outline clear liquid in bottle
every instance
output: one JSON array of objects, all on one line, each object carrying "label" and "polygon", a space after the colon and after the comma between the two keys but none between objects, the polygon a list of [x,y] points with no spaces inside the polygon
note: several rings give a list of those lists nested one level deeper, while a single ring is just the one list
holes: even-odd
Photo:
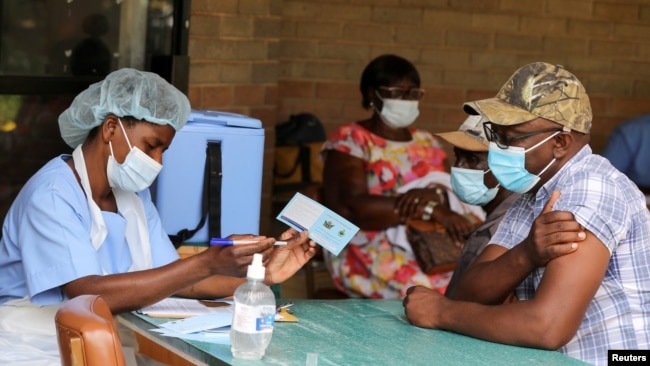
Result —
[{"label": "clear liquid in bottle", "polygon": [[253,263],[248,267],[247,281],[238,287],[234,294],[234,309],[230,335],[232,355],[239,359],[258,360],[262,358],[271,340],[276,310],[275,297],[270,288],[263,283],[265,269],[262,264],[262,254],[254,254]]}]

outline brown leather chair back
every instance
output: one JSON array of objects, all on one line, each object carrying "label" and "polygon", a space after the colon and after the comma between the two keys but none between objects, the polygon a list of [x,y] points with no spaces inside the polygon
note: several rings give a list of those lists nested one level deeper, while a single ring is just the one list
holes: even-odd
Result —
[{"label": "brown leather chair back", "polygon": [[114,366],[112,365],[125,366],[125,361],[121,344],[111,311],[105,301],[99,295],[81,295],[65,302],[56,313],[55,320],[59,347],[63,366],[99,365]]}]

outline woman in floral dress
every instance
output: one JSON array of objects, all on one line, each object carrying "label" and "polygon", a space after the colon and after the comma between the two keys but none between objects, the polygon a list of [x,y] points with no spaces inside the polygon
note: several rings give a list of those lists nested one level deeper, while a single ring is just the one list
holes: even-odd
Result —
[{"label": "woman in floral dress", "polygon": [[422,272],[410,248],[389,240],[388,229],[405,223],[407,219],[420,219],[437,220],[456,241],[463,241],[462,236],[472,230],[472,224],[460,215],[450,210],[445,196],[437,185],[412,189],[404,193],[400,192],[401,187],[434,172],[447,172],[446,155],[439,143],[430,132],[410,126],[419,115],[418,102],[425,93],[420,87],[420,76],[412,63],[396,55],[384,55],[376,58],[367,65],[362,75],[360,85],[363,107],[374,112],[368,119],[343,125],[333,132],[323,147],[324,167],[323,200],[326,205],[359,226],[361,230],[337,257],[328,252],[324,254],[331,275],[338,289],[351,297],[380,298],[400,298],[405,296],[405,290],[414,285],[423,285],[444,292],[451,273],[429,275]]}]

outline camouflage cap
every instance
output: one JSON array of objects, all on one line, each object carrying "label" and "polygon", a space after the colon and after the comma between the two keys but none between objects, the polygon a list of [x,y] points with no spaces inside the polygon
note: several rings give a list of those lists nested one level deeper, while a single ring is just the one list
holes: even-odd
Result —
[{"label": "camouflage cap", "polygon": [[483,123],[488,121],[487,118],[480,115],[471,115],[466,118],[457,131],[437,133],[435,135],[441,138],[455,147],[465,150],[477,152],[487,152],[489,147],[489,142],[485,135],[485,131],[483,127]]},{"label": "camouflage cap", "polygon": [[542,62],[536,62],[524,66],[517,70],[503,86],[494,98],[470,102],[464,104],[465,111],[470,114],[481,114],[494,124],[507,126],[520,124],[540,117],[557,123],[583,133],[590,133],[592,114],[589,99],[583,86],[575,76],[559,65],[553,65]]}]

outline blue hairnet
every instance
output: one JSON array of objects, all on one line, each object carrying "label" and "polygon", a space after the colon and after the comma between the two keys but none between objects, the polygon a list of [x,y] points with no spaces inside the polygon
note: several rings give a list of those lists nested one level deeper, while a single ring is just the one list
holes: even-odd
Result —
[{"label": "blue hairnet", "polygon": [[189,118],[191,110],[189,101],[184,94],[157,74],[128,68],[123,68],[110,73],[104,80],[93,84],[76,96],[70,106],[59,117],[58,121],[62,138],[70,146],[74,148],[85,140],[90,130],[101,124],[106,116],[110,114],[120,117],[131,116],[137,119],[163,125],[170,125],[177,131],[183,127]]}]

